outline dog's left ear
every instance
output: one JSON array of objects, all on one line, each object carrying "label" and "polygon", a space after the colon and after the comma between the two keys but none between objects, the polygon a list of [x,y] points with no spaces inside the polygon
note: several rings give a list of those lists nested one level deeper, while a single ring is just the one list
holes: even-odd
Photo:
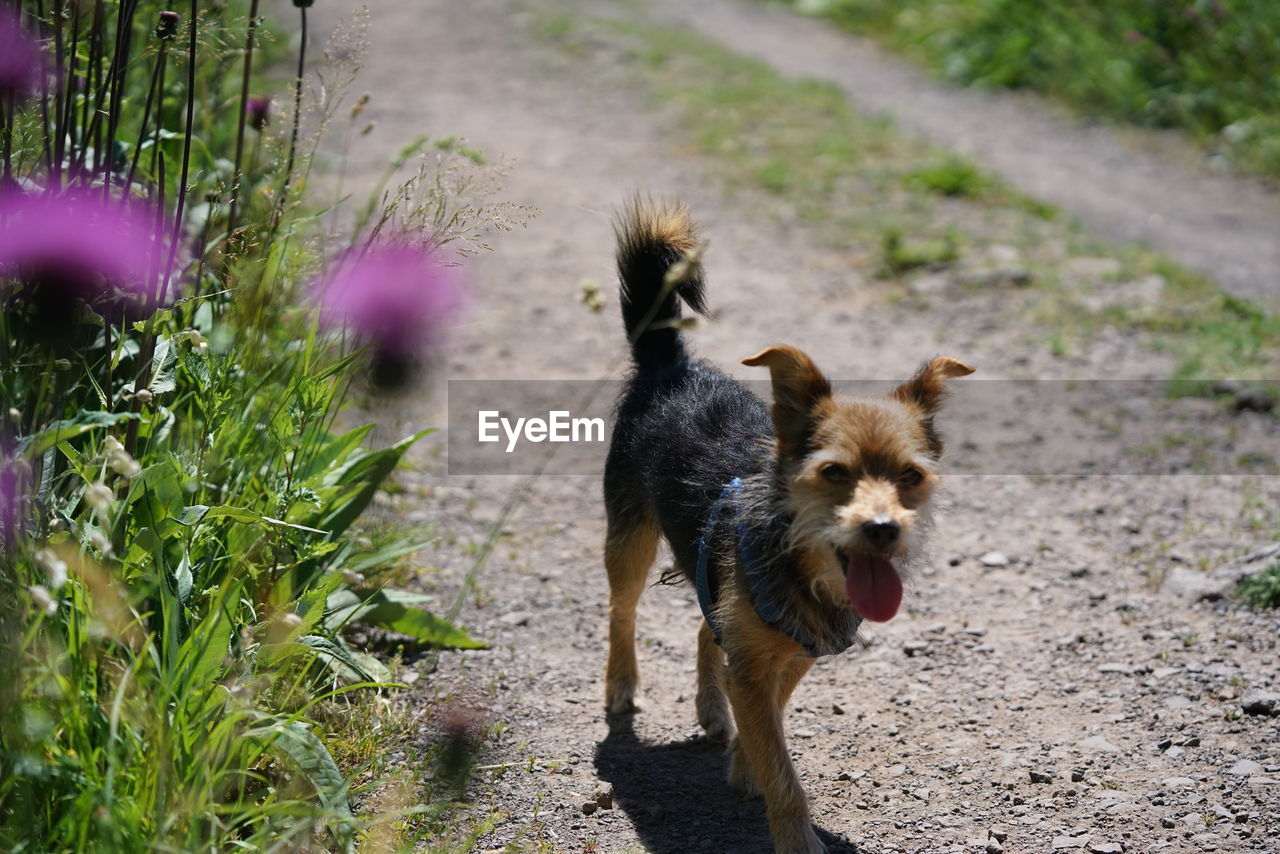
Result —
[{"label": "dog's left ear", "polygon": [[742,364],[750,366],[766,366],[770,370],[774,403],[771,411],[782,453],[802,452],[813,428],[813,410],[820,401],[831,396],[832,390],[830,383],[805,353],[791,346],[769,347],[754,356],[742,359]]},{"label": "dog's left ear", "polygon": [[916,406],[922,413],[922,424],[930,453],[935,459],[940,458],[943,450],[943,441],[934,426],[933,417],[940,407],[946,392],[944,380],[972,374],[976,370],[968,365],[948,357],[938,357],[925,364],[912,378],[895,389],[891,396],[906,404]]},{"label": "dog's left ear", "polygon": [[891,396],[904,403],[917,405],[926,415],[932,415],[937,412],[945,395],[944,380],[974,373],[975,369],[957,360],[947,357],[938,357],[925,364],[912,378],[895,389]]}]

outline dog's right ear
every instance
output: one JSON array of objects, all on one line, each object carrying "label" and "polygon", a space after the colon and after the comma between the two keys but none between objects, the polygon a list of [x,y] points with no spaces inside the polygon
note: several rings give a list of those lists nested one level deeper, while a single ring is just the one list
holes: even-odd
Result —
[{"label": "dog's right ear", "polygon": [[773,400],[772,415],[781,451],[785,454],[802,453],[814,426],[814,410],[818,403],[832,395],[831,384],[806,354],[791,346],[769,347],[754,356],[741,360],[743,365],[768,367],[771,374]]}]

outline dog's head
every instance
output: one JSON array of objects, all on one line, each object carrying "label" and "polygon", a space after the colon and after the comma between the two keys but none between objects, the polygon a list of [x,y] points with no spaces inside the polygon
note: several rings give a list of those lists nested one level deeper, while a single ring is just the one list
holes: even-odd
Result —
[{"label": "dog's head", "polygon": [[975,369],[945,356],[928,362],[910,379],[882,398],[845,398],[834,396],[830,384],[805,353],[791,347],[772,347],[745,360],[742,364],[768,367],[771,372],[778,469],[794,518],[789,536],[814,589],[826,589],[833,598],[845,597],[864,619],[883,622],[896,615],[902,596],[901,570],[919,547],[926,526],[928,503],[936,487],[942,443],[932,421],[942,402],[945,379],[971,374]]}]

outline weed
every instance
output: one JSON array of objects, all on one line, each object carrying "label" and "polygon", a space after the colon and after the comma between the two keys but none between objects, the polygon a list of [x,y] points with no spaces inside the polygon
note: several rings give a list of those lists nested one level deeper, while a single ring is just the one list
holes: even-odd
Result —
[{"label": "weed", "polygon": [[1237,595],[1246,603],[1252,607],[1260,609],[1267,608],[1280,608],[1280,562],[1275,562],[1262,570],[1241,580],[1236,589]]}]

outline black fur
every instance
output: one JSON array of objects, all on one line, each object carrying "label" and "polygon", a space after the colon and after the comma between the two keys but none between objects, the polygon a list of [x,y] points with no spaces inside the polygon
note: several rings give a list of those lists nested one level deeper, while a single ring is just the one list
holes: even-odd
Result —
[{"label": "black fur", "polygon": [[[654,520],[673,549],[678,572],[692,580],[708,511],[733,477],[752,478],[771,468],[774,430],[767,404],[709,362],[690,359],[678,328],[671,322],[680,316],[677,294],[701,313],[705,308],[700,268],[695,278],[671,292],[664,284],[668,269],[685,255],[674,241],[663,242],[656,229],[648,229],[634,213],[619,226],[619,272],[622,288],[623,318],[632,344],[635,368],[620,397],[604,480],[605,503],[612,531]],[[660,325],[658,330],[638,326],[660,298],[661,303],[649,326]],[[717,552],[730,544],[716,542]]]}]

